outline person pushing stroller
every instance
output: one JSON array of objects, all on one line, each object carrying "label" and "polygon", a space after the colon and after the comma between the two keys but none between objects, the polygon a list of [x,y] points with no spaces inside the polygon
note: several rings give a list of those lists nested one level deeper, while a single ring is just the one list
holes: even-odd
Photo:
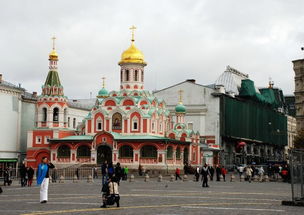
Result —
[{"label": "person pushing stroller", "polygon": [[115,177],[112,177],[103,185],[102,190],[102,197],[103,205],[99,206],[102,208],[106,208],[108,204],[109,205],[114,205],[116,202],[117,207],[120,207],[119,203],[120,197],[118,190],[118,184]]}]

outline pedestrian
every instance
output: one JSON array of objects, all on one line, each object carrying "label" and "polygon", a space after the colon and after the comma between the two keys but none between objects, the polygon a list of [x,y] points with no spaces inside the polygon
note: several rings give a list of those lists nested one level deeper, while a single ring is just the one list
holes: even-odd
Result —
[{"label": "pedestrian", "polygon": [[20,167],[20,173],[21,183],[21,187],[23,187],[27,185],[26,174],[27,176],[27,169],[25,165],[25,164],[24,160]]},{"label": "pedestrian", "polygon": [[42,160],[42,164],[41,162],[38,166],[37,175],[37,185],[40,185],[40,203],[47,203],[48,199],[48,195],[49,177],[49,169],[55,168],[54,167],[54,166],[51,162],[50,164],[47,157],[43,157]]},{"label": "pedestrian", "polygon": [[200,168],[197,166],[195,174],[196,179],[197,183],[199,181],[200,173]]},{"label": "pedestrian", "polygon": [[98,174],[97,169],[98,168],[94,167],[93,172],[93,178],[95,179],[96,178],[97,179],[98,178]]},{"label": "pedestrian", "polygon": [[220,181],[221,169],[219,164],[217,164],[216,167],[216,181]]},{"label": "pedestrian", "polygon": [[251,167],[249,166],[247,166],[246,169],[246,176],[248,180],[249,183],[251,183],[252,173],[253,171]]},{"label": "pedestrian", "polygon": [[34,169],[32,167],[28,167],[27,170],[28,182],[28,186],[31,187],[33,179],[34,173]]},{"label": "pedestrian", "polygon": [[52,177],[52,183],[56,183],[57,181],[57,168],[54,168],[51,175]]},{"label": "pedestrian", "polygon": [[115,176],[116,182],[119,186],[120,182],[120,181],[122,177],[123,171],[121,167],[119,161],[116,165],[115,170]]},{"label": "pedestrian", "polygon": [[180,176],[180,169],[178,168],[176,168],[175,172],[175,176],[176,180],[180,179],[181,181],[182,179]]},{"label": "pedestrian", "polygon": [[278,181],[279,177],[280,169],[279,170],[279,165],[275,165],[274,168],[274,180],[277,181]]},{"label": "pedestrian", "polygon": [[115,169],[114,171],[114,167],[112,162],[111,161],[108,166],[108,170],[107,168],[108,173],[108,177],[111,178],[113,177]]},{"label": "pedestrian", "polygon": [[281,173],[283,180],[283,182],[288,182],[288,177],[290,174],[289,173],[289,169],[287,165],[285,165],[282,169]]},{"label": "pedestrian", "polygon": [[124,171],[123,180],[127,180],[128,176],[128,174],[129,170],[127,166],[125,166],[123,170]]},{"label": "pedestrian", "polygon": [[213,181],[214,174],[214,170],[213,166],[209,166],[208,164],[210,175],[210,180]]},{"label": "pedestrian", "polygon": [[221,168],[221,173],[223,177],[224,182],[227,180],[225,180],[227,172],[227,169],[224,167]]},{"label": "pedestrian", "polygon": [[9,187],[11,185],[12,181],[10,177],[10,172],[8,166],[4,171],[4,186],[6,186],[6,183]]},{"label": "pedestrian", "polygon": [[239,166],[238,169],[240,178],[240,182],[242,180],[242,176],[244,171],[244,166]]},{"label": "pedestrian", "polygon": [[139,164],[138,170],[139,176],[142,176],[143,174],[143,168],[141,164]]},{"label": "pedestrian", "polygon": [[103,185],[102,190],[102,198],[103,204],[99,207],[104,208],[106,208],[108,204],[109,205],[114,205],[116,202],[117,207],[120,207],[120,202],[119,204],[120,198],[120,197],[118,189],[118,185],[115,179],[115,177],[111,178],[109,178],[107,182]]},{"label": "pedestrian", "polygon": [[205,164],[202,168],[201,172],[202,176],[203,184],[202,182],[202,187],[209,187],[208,182],[208,176],[210,176],[210,174],[209,169],[207,164]]},{"label": "pedestrian", "polygon": [[79,179],[79,168],[77,168],[75,173],[77,178],[78,181]]},{"label": "pedestrian", "polygon": [[107,161],[104,161],[104,162],[101,167],[102,179],[102,183],[103,185],[107,182],[108,178],[108,173],[107,169],[108,171],[108,166]]}]

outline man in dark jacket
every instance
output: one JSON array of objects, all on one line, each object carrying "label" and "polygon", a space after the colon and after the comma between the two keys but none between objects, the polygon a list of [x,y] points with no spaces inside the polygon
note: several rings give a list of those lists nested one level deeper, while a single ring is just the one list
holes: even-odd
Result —
[{"label": "man in dark jacket", "polygon": [[203,181],[202,187],[209,187],[208,182],[208,174],[210,177],[210,174],[209,169],[207,164],[205,164],[202,168],[201,173]]},{"label": "man in dark jacket", "polygon": [[102,183],[103,185],[107,182],[108,178],[108,172],[107,171],[108,165],[106,160],[102,165],[101,167],[102,179]]},{"label": "man in dark jacket", "polygon": [[120,182],[122,175],[123,171],[122,173],[122,169],[119,162],[116,164],[115,170],[115,174],[116,182],[119,186]]},{"label": "man in dark jacket", "polygon": [[214,168],[211,166],[209,166],[210,178],[211,181],[213,181],[214,172]]},{"label": "man in dark jacket", "polygon": [[27,176],[27,169],[24,163],[24,161],[20,167],[20,171],[21,185],[22,187],[26,186],[27,182],[26,178]]}]

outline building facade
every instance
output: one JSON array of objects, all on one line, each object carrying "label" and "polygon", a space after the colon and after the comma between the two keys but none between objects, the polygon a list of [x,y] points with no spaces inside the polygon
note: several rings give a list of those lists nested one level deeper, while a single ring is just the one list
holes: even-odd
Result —
[{"label": "building facade", "polygon": [[58,55],[54,48],[49,56],[49,72],[41,94],[38,98],[37,107],[37,127],[28,133],[28,143],[27,164],[36,167],[42,157],[49,157],[52,162],[58,166],[65,166],[77,164],[99,164],[105,161],[115,163],[119,162],[123,165],[128,165],[129,168],[138,168],[139,164],[151,169],[173,169],[183,166],[185,162],[196,166],[201,163],[202,153],[200,146],[200,134],[188,128],[185,120],[186,110],[181,99],[175,107],[175,119],[174,123],[165,102],[148,91],[144,89],[144,68],[147,64],[141,51],[136,48],[132,36],[131,46],[122,53],[119,63],[120,69],[120,90],[108,92],[104,85],[98,94],[94,105],[75,130],[70,128],[69,123],[70,104],[64,94],[57,70]]},{"label": "building facade", "polygon": [[304,84],[304,59],[301,59],[293,61],[293,67],[295,74],[295,93],[294,91],[295,97],[296,119],[297,123],[297,130],[299,131],[304,129]]}]

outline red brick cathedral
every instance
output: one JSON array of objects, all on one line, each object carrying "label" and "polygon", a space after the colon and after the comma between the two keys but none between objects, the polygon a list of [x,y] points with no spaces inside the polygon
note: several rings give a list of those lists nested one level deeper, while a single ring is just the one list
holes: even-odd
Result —
[{"label": "red brick cathedral", "polygon": [[28,132],[27,164],[35,168],[44,156],[49,157],[52,163],[59,165],[92,164],[99,164],[106,161],[115,163],[119,162],[124,166],[137,169],[140,164],[149,169],[173,169],[177,167],[181,167],[186,163],[193,165],[199,165],[202,161],[202,153],[199,143],[200,134],[188,129],[184,120],[186,109],[182,103],[181,92],[179,102],[175,109],[175,116],[171,116],[164,101],[155,97],[152,93],[144,89],[144,69],[147,64],[141,51],[135,47],[134,41],[134,27],[130,47],[122,53],[119,63],[120,69],[120,90],[107,92],[104,85],[97,95],[95,104],[76,130],[69,130],[67,124],[67,116],[69,108],[59,77],[57,69],[58,55],[54,46],[49,56],[49,71],[37,103],[36,129]]}]

